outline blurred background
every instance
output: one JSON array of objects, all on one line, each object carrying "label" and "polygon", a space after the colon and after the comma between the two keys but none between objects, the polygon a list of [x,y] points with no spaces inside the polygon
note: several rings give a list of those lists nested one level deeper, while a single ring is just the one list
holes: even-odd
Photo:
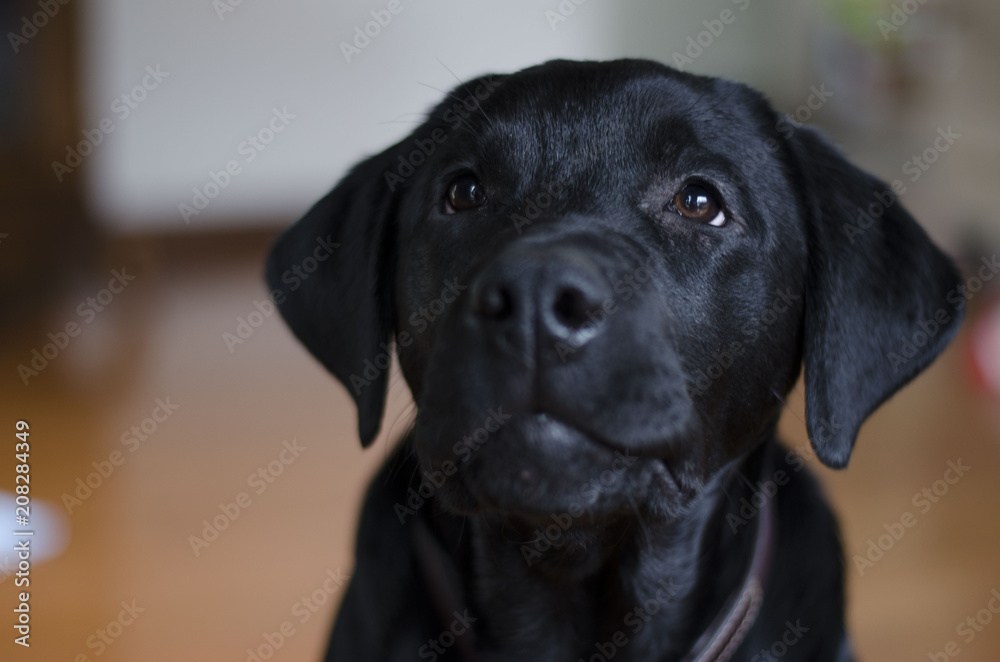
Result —
[{"label": "blurred background", "polygon": [[[366,453],[357,443],[355,413],[347,393],[310,358],[268,306],[260,273],[269,242],[336,182],[351,163],[396,141],[459,79],[522,68],[552,58],[649,57],[689,71],[735,78],[759,88],[792,120],[824,129],[852,159],[887,180],[903,182],[902,201],[962,266],[968,279],[967,323],[947,353],[866,423],[849,470],[834,473],[812,461],[843,523],[852,633],[861,660],[1000,660],[1000,615],[988,611],[992,591],[1000,591],[1000,328],[997,280],[981,266],[1000,250],[1000,76],[1000,4],[986,0],[673,1],[569,0],[482,2],[431,0],[371,1],[137,0],[7,0],[0,10],[0,310],[0,539],[1,658],[58,661],[254,660],[318,660],[342,591],[327,577],[351,573],[354,528],[364,486],[412,415],[408,391],[396,372],[382,436]],[[15,421],[30,423],[32,508],[31,649],[13,644],[16,560],[13,554]],[[801,385],[791,398],[780,428],[789,445],[806,448]],[[943,481],[949,462],[970,467],[954,485]],[[890,535],[907,512],[917,522],[901,536]]]}]

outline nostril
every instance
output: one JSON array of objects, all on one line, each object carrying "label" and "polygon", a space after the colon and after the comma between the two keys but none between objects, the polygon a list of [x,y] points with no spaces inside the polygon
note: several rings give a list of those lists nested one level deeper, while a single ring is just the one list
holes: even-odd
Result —
[{"label": "nostril", "polygon": [[553,308],[557,321],[566,328],[576,330],[582,327],[587,321],[588,304],[585,295],[578,289],[574,287],[568,287],[561,290],[554,301]]},{"label": "nostril", "polygon": [[484,317],[501,320],[507,317],[511,314],[513,308],[511,295],[507,289],[502,287],[493,287],[484,289],[474,301],[473,312],[477,315]]}]

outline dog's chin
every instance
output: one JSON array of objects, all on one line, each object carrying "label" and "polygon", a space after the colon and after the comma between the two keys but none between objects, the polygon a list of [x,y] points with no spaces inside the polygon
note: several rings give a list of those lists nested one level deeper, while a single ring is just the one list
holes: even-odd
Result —
[{"label": "dog's chin", "polygon": [[555,522],[563,529],[583,530],[601,528],[651,509],[661,514],[679,511],[682,499],[677,483],[662,460],[645,457],[641,458],[594,439],[573,426],[544,414],[513,414],[496,430],[478,438],[465,436],[460,453],[445,460],[423,451],[419,429],[415,440],[424,470],[424,480],[435,478],[435,498],[442,507],[457,514],[496,513],[523,521],[547,526]]}]

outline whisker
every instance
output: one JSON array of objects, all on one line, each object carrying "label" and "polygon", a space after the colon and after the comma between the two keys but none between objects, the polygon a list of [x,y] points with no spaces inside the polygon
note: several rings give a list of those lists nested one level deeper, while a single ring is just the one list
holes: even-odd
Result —
[{"label": "whisker", "polygon": [[[458,81],[460,87],[465,91],[465,84],[439,57],[434,58]],[[477,98],[475,105],[477,109],[486,121],[490,128],[495,128],[495,126],[490,118],[486,114]]]},{"label": "whisker", "polygon": [[634,500],[630,489],[626,489],[625,492],[631,506],[636,515],[637,521],[643,536],[646,540],[649,552],[653,550],[653,542],[648,529],[644,521]]}]

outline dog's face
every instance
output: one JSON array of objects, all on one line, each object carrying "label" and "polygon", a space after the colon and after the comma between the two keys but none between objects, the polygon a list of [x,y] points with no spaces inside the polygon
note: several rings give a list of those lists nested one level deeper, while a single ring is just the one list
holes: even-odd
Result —
[{"label": "dog's face", "polygon": [[[457,89],[410,138],[361,164],[277,243],[268,273],[282,312],[304,344],[349,388],[358,403],[362,441],[374,438],[384,401],[388,341],[393,337],[418,409],[414,441],[424,467],[442,485],[437,495],[446,506],[462,513],[493,509],[528,517],[583,509],[599,523],[640,508],[653,515],[675,515],[721,468],[756,445],[770,432],[805,359],[809,431],[819,458],[834,467],[846,464],[859,426],[869,413],[933,359],[950,338],[958,319],[901,368],[887,357],[920,320],[932,318],[958,280],[953,268],[895,200],[869,228],[852,225],[889,187],[852,167],[815,134],[783,123],[758,94],[739,84],[688,75],[647,61],[604,63],[553,62],[512,75],[479,79]],[[281,275],[310,255],[318,239],[341,244],[314,276],[292,291]]]},{"label": "dog's face", "polygon": [[[431,155],[402,195],[397,228],[394,308],[397,328],[413,330],[413,342],[400,348],[401,363],[418,401],[415,446],[433,471],[449,460],[457,465],[457,480],[448,481],[440,493],[453,506],[564,512],[574,504],[595,511],[630,510],[629,494],[668,508],[693,491],[725,462],[760,438],[772,424],[799,370],[798,341],[806,263],[805,239],[794,189],[778,159],[766,158],[769,117],[728,96],[741,88],[615,67],[562,65],[514,75],[488,94],[449,139]],[[753,343],[740,329],[755,329],[779,295],[790,302]],[[439,315],[419,313],[450,287],[461,292]],[[616,462],[615,449],[642,459],[600,481]],[[733,343],[748,344],[729,364],[721,364]],[[694,384],[699,370],[707,383]]]}]

